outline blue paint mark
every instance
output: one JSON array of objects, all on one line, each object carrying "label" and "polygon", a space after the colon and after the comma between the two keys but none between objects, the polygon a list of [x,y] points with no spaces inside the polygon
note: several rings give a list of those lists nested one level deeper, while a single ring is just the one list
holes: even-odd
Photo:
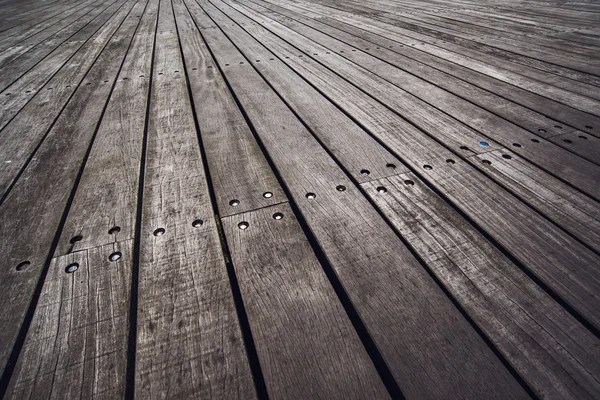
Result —
[{"label": "blue paint mark", "polygon": [[488,147],[489,145],[487,142],[483,141],[482,142],[481,140],[480,145],[484,147]]}]

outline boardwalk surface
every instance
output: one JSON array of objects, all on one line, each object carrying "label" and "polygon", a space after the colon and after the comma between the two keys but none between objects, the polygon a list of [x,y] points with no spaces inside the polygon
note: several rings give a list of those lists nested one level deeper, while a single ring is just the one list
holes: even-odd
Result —
[{"label": "boardwalk surface", "polygon": [[600,3],[587,0],[489,0],[1,0],[0,17],[0,398],[279,399],[600,399]]}]

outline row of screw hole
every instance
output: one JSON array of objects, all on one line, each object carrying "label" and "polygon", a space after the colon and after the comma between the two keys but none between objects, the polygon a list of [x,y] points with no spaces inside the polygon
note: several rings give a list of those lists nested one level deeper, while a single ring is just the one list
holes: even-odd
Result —
[{"label": "row of screw hole", "polygon": [[[359,172],[364,175],[368,175],[370,174],[370,170],[366,169],[363,169]],[[387,165],[386,163],[386,167],[391,169],[395,169],[396,167],[396,165],[392,163],[388,163]]]},{"label": "row of screw hole", "polygon": [[[229,202],[230,206],[238,206],[240,203],[241,202],[237,199],[233,199]],[[263,197],[265,198],[269,198],[273,197],[273,194],[274,193],[266,191],[268,192],[263,193]]]},{"label": "row of screw hole", "polygon": [[[79,269],[79,263],[75,262],[68,264],[65,268],[65,272],[68,273],[73,273]],[[112,253],[108,256],[109,261],[113,262],[117,261],[122,258],[122,253],[118,251]]]},{"label": "row of screw hole", "polygon": [[[247,229],[250,225],[249,222],[245,221],[240,221],[242,222],[238,223],[238,228],[242,230],[243,230]],[[280,220],[283,219],[284,215],[284,214],[280,212],[277,212],[272,215],[272,218],[276,220]]]}]

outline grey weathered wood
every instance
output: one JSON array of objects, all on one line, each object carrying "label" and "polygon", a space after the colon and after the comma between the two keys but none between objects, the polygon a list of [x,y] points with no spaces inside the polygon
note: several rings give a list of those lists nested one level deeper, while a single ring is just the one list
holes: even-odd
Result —
[{"label": "grey weathered wood", "polygon": [[79,85],[90,86],[97,77],[86,75],[129,11],[127,8],[122,8],[118,14],[92,36],[90,41],[83,45],[71,60],[55,75],[44,86],[22,110],[5,126],[0,135],[0,147],[6,150],[0,153],[0,191],[4,197],[10,186],[15,180],[19,172],[53,125],[56,118],[61,112]]},{"label": "grey weathered wood", "polygon": [[[598,339],[579,323],[526,275],[429,188],[414,173],[363,183],[367,193],[469,314],[518,372],[541,398],[559,397],[577,399],[597,397],[600,393]],[[385,192],[377,191],[384,186]]]},{"label": "grey weathered wood", "polygon": [[347,117],[342,114],[337,108],[291,70],[272,53],[258,42],[249,36],[244,34],[239,28],[231,27],[235,31],[233,38],[240,46],[240,50],[284,100],[290,108],[301,115],[303,122],[308,125],[329,150],[335,153],[356,180],[361,182],[407,172],[398,159],[383,148]]},{"label": "grey weathered wood", "polygon": [[[0,100],[0,106],[2,110],[0,117],[0,128],[2,128],[41,90],[44,85],[85,43],[95,33],[106,23],[110,23],[112,16],[124,6],[125,2],[117,0],[117,2],[110,6],[77,34],[73,40],[66,42],[49,57],[37,64],[35,68],[27,72],[15,81],[10,81],[13,79],[12,74],[3,75],[8,81],[3,80],[1,85],[2,89]],[[14,66],[20,73],[24,72],[19,70],[18,65]]]},{"label": "grey weathered wood", "polygon": [[[451,70],[442,71],[436,68],[435,57],[426,57],[423,52],[401,45],[396,42],[349,25],[335,22],[328,19],[310,19],[301,14],[301,9],[286,4],[285,8],[258,0],[252,1],[280,13],[279,17],[273,13],[268,15],[284,24],[292,18],[355,47],[345,54],[362,51],[387,62],[422,79],[459,96],[535,134],[543,137],[565,133],[569,132],[576,135],[583,135],[583,132],[579,132],[572,128],[549,118],[528,108],[515,103],[492,92],[480,88],[467,80],[469,76],[464,74],[478,74],[462,67],[463,74],[460,79],[454,77]],[[568,114],[570,123],[577,120],[581,129],[591,130],[586,128],[586,122],[576,118],[568,107],[563,107],[563,114]],[[583,155],[575,148],[562,146],[578,154]],[[495,80],[494,87],[498,87],[502,82]],[[523,104],[532,105],[532,101],[522,101]],[[514,97],[516,88],[512,86],[511,91]],[[460,69],[458,65],[452,65],[453,70]],[[560,119],[560,115],[552,114],[554,118]],[[497,135],[497,130],[491,130],[492,134]],[[433,60],[431,68],[427,62]],[[582,153],[588,155],[587,159],[590,160],[589,153]],[[246,5],[250,2],[241,2]]]},{"label": "grey weathered wood", "polygon": [[[390,397],[343,308],[288,204],[284,203],[224,218],[222,222],[246,309],[270,399],[381,399]],[[243,222],[249,224],[245,230],[238,226]],[[279,212],[281,219],[274,219]]]},{"label": "grey weathered wood", "polygon": [[192,95],[194,99],[194,106],[209,167],[220,216],[224,216],[247,211],[286,201],[286,197],[227,86],[216,66],[213,59],[189,13],[181,1],[175,1],[174,6],[179,37],[183,52]]},{"label": "grey weathered wood", "polygon": [[63,29],[96,7],[100,6],[100,1],[88,0],[80,4],[72,5],[53,18],[49,19],[45,24],[41,24],[35,31],[27,32],[5,39],[0,39],[0,55],[1,65],[3,66],[14,59],[38,45],[44,45],[45,40]]},{"label": "grey weathered wood", "polygon": [[[490,144],[481,150],[487,151],[496,146],[510,146],[516,142],[529,141],[537,136],[448,92],[443,90],[360,51],[353,52],[352,47],[314,30],[293,24],[296,29],[318,41],[311,41],[285,26],[290,23],[286,21],[282,23],[271,23],[271,19],[255,12],[248,11],[252,18],[269,30],[326,66],[340,74],[360,88],[395,110],[414,124],[451,148],[458,149],[462,146],[481,149],[480,141]],[[526,145],[513,150],[522,154],[595,198],[600,198],[600,167],[580,158],[549,143],[545,143],[534,147]],[[238,6],[233,3],[232,7],[239,10]]]},{"label": "grey weathered wood", "polygon": [[60,236],[55,256],[116,242],[134,239],[138,198],[139,176],[151,73],[152,58],[158,11],[158,0],[148,3],[143,15],[140,10],[133,9],[135,16],[141,16],[140,23],[125,59],[97,133],[71,206]]},{"label": "grey weathered wood", "polygon": [[[139,277],[135,382],[135,396],[141,398],[198,398],[249,399],[255,398],[255,391],[238,319],[209,194],[185,79],[173,14],[170,1],[162,0],[160,5],[151,94],[142,210]],[[202,225],[193,226],[193,222],[199,219],[204,221]],[[164,229],[164,234],[155,233],[156,229]]]},{"label": "grey weathered wood", "polygon": [[[47,29],[19,43],[8,48],[0,53],[0,71],[3,71],[10,64],[16,61],[20,64],[23,72],[27,70],[55,48],[61,43],[60,38],[65,40],[76,31],[72,30],[73,24],[83,19],[95,9],[102,9],[102,3],[98,2],[93,2],[72,13],[68,13],[61,24],[56,24],[51,29]],[[53,43],[57,43],[54,47]]]},{"label": "grey weathered wood", "polygon": [[[54,258],[51,263],[29,331],[18,360],[6,395],[6,399],[43,398],[65,399],[70,398],[122,398],[125,393],[129,320],[129,309],[131,278],[132,246],[134,242],[130,240],[75,252]],[[67,273],[65,268],[76,263],[78,268],[74,273]],[[109,256],[119,251],[121,258],[116,261],[110,261]]]},{"label": "grey weathered wood", "polygon": [[[194,17],[217,60],[279,171],[300,211],[317,240],[398,383],[407,397],[412,398],[462,392],[464,396],[490,395],[504,397],[525,397],[524,393],[479,337],[475,333],[407,249],[318,143],[250,66],[238,64],[245,59],[240,55],[232,57],[222,49],[232,46],[219,30],[209,28],[213,25],[203,12],[188,1]],[[456,357],[466,361],[469,369],[454,369],[447,361]],[[219,13],[207,2],[201,2],[203,8],[212,15]],[[260,104],[270,104],[271,113],[267,115],[261,112]],[[307,192],[315,192],[316,198],[310,199],[306,197]],[[335,188],[342,184],[347,190],[341,191]],[[302,151],[303,157],[291,156]],[[278,134],[284,127],[287,135]],[[223,29],[229,30],[224,24],[219,24]]]},{"label": "grey weathered wood", "polygon": [[[270,50],[282,57],[292,69],[304,76],[337,103],[366,129],[385,143],[405,162],[415,170],[421,171],[422,176],[445,194],[455,206],[462,210],[548,285],[556,291],[569,304],[596,326],[600,326],[600,316],[597,311],[598,307],[591,305],[600,301],[597,295],[600,279],[593,266],[600,262],[597,255],[570,237],[461,160],[454,154],[418,131],[404,120],[338,76],[320,67],[308,57],[303,57],[302,62],[284,45],[272,40],[258,28],[252,28],[253,35],[269,45]],[[424,169],[423,165],[430,165],[434,168],[430,171]],[[563,248],[567,251],[556,253],[555,248]],[[449,159],[453,159],[457,165],[445,163]]]},{"label": "grey weathered wood", "polygon": [[[4,256],[2,260],[2,278],[0,282],[0,303],[4,305],[1,320],[3,328],[0,334],[0,363],[3,371],[39,280],[43,273],[63,213],[79,172],[112,87],[111,83],[104,83],[104,79],[113,82],[116,77],[128,46],[139,20],[131,16],[109,43],[88,74],[93,84],[80,86],[40,148],[21,176],[0,208],[0,251]],[[17,266],[25,261],[29,262],[25,269],[17,270]],[[127,3],[126,8],[134,7],[135,3]]]}]

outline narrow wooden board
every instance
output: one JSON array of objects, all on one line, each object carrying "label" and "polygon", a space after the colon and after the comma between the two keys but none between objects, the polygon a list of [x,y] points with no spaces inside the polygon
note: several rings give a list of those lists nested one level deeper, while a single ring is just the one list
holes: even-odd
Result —
[{"label": "narrow wooden board", "polygon": [[[565,301],[596,327],[600,327],[600,316],[595,305],[600,299],[597,295],[600,277],[592,266],[600,263],[598,256],[498,186],[439,144],[423,135],[403,119],[332,72],[320,67],[308,57],[298,58],[285,46],[273,41],[258,28],[253,28],[252,34],[264,43],[289,66],[326,94],[366,129],[381,140],[402,160],[429,182],[446,195],[450,202],[460,209],[488,233],[524,265],[537,275]],[[566,248],[564,252],[556,252],[556,248]],[[424,169],[425,165],[431,166],[432,170]],[[456,164],[450,164],[445,160],[452,160]]]},{"label": "narrow wooden board", "polygon": [[[139,21],[132,16],[122,27],[117,36],[113,36],[110,43],[88,74],[92,84],[80,87],[40,148],[0,208],[0,252],[5,255],[2,261],[2,276],[0,280],[0,301],[4,306],[1,320],[3,328],[0,334],[0,364],[4,373],[10,352],[19,333],[37,286],[43,283],[38,280],[44,277],[54,240],[74,185],[82,167],[97,126],[135,29]],[[18,270],[19,265],[26,266],[25,269]],[[108,85],[103,80],[110,80]]]},{"label": "narrow wooden board", "polygon": [[[135,396],[144,399],[198,397],[202,398],[251,399],[256,397],[253,381],[238,319],[209,194],[185,79],[171,3],[164,0],[160,4],[152,82],[141,225],[135,380]],[[197,220],[202,220],[203,224],[193,224]]]},{"label": "narrow wooden board", "polygon": [[[235,269],[270,398],[275,399],[379,399],[390,398],[388,393],[305,236],[289,205],[285,203],[228,217],[222,219],[225,235]],[[241,223],[248,224],[246,229],[239,228]]]},{"label": "narrow wooden board", "polygon": [[[17,363],[5,399],[40,398],[123,398],[125,392],[129,321],[129,307],[131,280],[132,240],[71,253],[54,258],[51,263],[28,334]],[[120,254],[120,260],[112,261],[108,258],[115,253]],[[78,268],[69,274],[66,268]]]},{"label": "narrow wooden board", "polygon": [[0,106],[2,110],[2,114],[0,114],[0,128],[2,128],[41,90],[44,85],[85,43],[106,23],[110,24],[114,15],[121,11],[128,10],[123,8],[126,3],[119,0],[111,6],[110,6],[100,15],[79,32],[76,38],[70,42],[66,42],[62,48],[42,62],[37,64],[36,68],[27,72],[11,84],[8,82],[3,87],[0,98]]},{"label": "narrow wooden board", "polygon": [[182,2],[175,0],[174,7],[178,32],[184,58],[196,115],[213,185],[219,212],[221,217],[264,207],[286,201],[286,197],[276,178],[227,86],[189,13]]},{"label": "narrow wooden board", "polygon": [[[462,317],[409,251],[317,142],[250,65],[238,63],[246,60],[240,54],[232,58],[227,50],[221,58],[222,49],[233,46],[219,30],[212,28],[212,23],[202,11],[187,2],[205,38],[231,87],[251,121],[310,229],[334,271],[404,394],[409,398],[455,393],[467,396],[489,395],[507,398],[527,396],[481,339]],[[469,369],[456,369],[450,360],[464,359]],[[218,12],[207,2],[201,2],[202,7],[211,14]],[[271,114],[265,114],[260,110],[263,104],[270,104]],[[306,198],[308,192],[315,193],[316,198]],[[303,157],[291,156],[302,151]],[[278,135],[284,128],[287,135]],[[229,27],[219,24],[226,32]],[[335,189],[341,185],[345,190]]]},{"label": "narrow wooden board", "polygon": [[[113,16],[114,19],[100,29],[76,54],[71,61],[65,65],[5,127],[1,132],[0,139],[0,146],[7,151],[0,153],[0,192],[4,198],[24,166],[29,162],[35,152],[54,124],[68,102],[79,87],[84,86],[90,86],[97,77],[87,75],[89,71],[109,42],[129,12],[128,8],[122,8],[118,14]],[[107,85],[107,78],[101,82]]]},{"label": "narrow wooden board", "polygon": [[134,239],[138,204],[139,177],[151,75],[152,59],[158,12],[158,0],[148,2],[143,14],[138,10],[133,11],[142,16],[138,29],[123,64],[98,130],[60,236],[55,255],[59,256],[74,251],[98,247],[110,243]]},{"label": "narrow wooden board", "polygon": [[362,185],[368,195],[427,264],[432,271],[541,399],[559,395],[564,398],[596,398],[600,392],[599,340],[578,322],[525,274],[415,175],[409,174],[369,182]]},{"label": "narrow wooden board", "polygon": [[[354,52],[352,47],[310,28],[288,22],[278,23],[270,18],[245,8],[253,20],[328,68],[336,72],[398,113],[415,125],[451,148],[459,148],[464,145],[488,151],[496,147],[509,146],[518,141],[537,139],[537,136],[452,94],[413,76],[360,51]],[[536,146],[534,152],[530,146],[523,146],[513,149],[545,168],[596,199],[600,199],[600,167],[547,142],[545,146]],[[301,32],[308,34],[319,42],[313,41],[284,25],[292,25]],[[478,144],[482,142],[489,144],[482,149]],[[239,11],[241,7],[233,3],[232,7]]]}]

